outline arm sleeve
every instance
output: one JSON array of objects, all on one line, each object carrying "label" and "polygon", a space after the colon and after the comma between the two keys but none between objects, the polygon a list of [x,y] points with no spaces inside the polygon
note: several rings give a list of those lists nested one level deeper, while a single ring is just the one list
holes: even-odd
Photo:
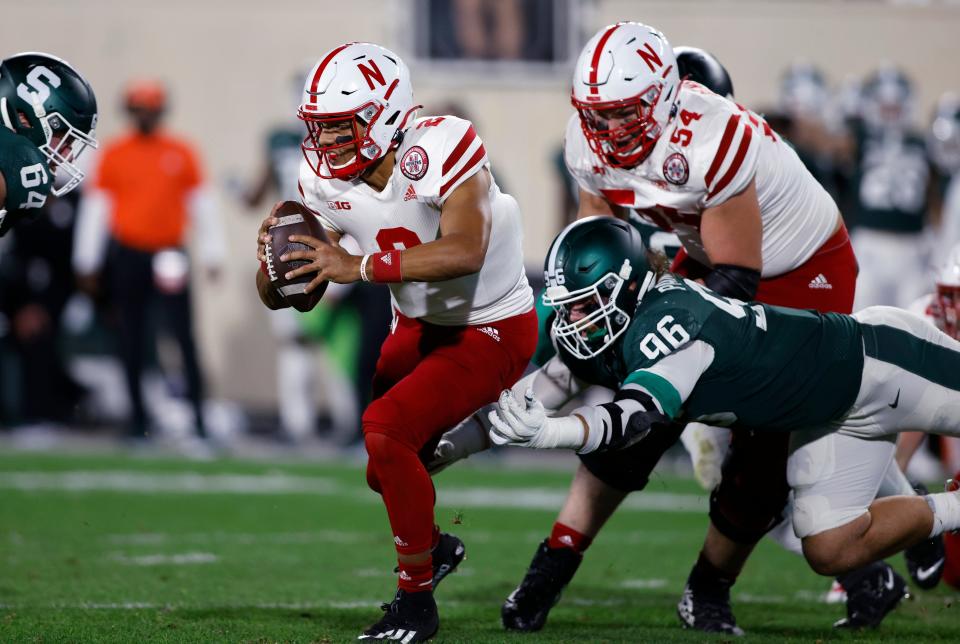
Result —
[{"label": "arm sleeve", "polygon": [[78,207],[76,227],[73,243],[72,265],[75,272],[81,275],[88,275],[99,271],[104,262],[109,234],[109,214],[111,207],[111,199],[106,191],[91,187],[84,192]]}]

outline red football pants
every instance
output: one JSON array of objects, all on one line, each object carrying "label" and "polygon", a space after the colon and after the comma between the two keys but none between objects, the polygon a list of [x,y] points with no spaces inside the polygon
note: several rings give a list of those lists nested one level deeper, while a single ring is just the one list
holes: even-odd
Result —
[{"label": "red football pants", "polygon": [[[733,429],[729,451],[723,466],[721,482],[711,495],[710,518],[716,528],[730,539],[742,543],[754,543],[779,521],[789,493],[786,475],[789,432],[746,432]],[[761,280],[754,300],[773,305],[830,312],[852,313],[858,265],[845,226],[841,227],[806,263],[785,274]],[[695,262],[691,262],[682,249],[673,262],[679,272],[692,278],[702,277],[706,268]]]},{"label": "red football pants", "polygon": [[435,498],[433,486],[425,467],[442,433],[481,407],[497,399],[501,391],[512,386],[522,375],[536,347],[538,325],[535,310],[484,325],[454,327],[440,326],[398,315],[394,330],[382,346],[373,383],[373,400],[363,414],[362,423],[368,456],[367,479],[371,488],[383,496],[399,554],[414,554],[430,549],[434,524],[433,509]]}]

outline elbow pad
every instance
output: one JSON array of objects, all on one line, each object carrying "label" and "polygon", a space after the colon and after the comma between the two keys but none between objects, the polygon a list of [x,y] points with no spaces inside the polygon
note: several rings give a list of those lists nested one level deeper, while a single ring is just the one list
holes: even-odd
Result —
[{"label": "elbow pad", "polygon": [[750,301],[755,298],[761,278],[761,274],[759,270],[728,264],[718,264],[704,277],[704,282],[707,287],[720,295],[746,301]]},{"label": "elbow pad", "polygon": [[652,397],[645,392],[632,388],[619,390],[613,402],[591,407],[578,408],[572,414],[581,416],[589,427],[589,435],[586,443],[579,453],[587,453],[599,450],[619,450],[628,448],[646,437],[655,426],[668,425],[672,420],[660,411]]}]

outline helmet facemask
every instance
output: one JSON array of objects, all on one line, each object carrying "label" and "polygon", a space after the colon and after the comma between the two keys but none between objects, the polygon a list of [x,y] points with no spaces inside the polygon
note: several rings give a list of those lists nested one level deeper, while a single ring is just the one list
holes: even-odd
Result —
[{"label": "helmet facemask", "polygon": [[552,327],[554,338],[573,355],[581,360],[596,357],[616,342],[629,326],[633,307],[628,306],[629,312],[622,307],[628,304],[638,303],[654,278],[653,273],[648,271],[635,297],[630,296],[625,290],[636,284],[628,279],[633,271],[630,259],[625,259],[619,273],[610,272],[591,285],[574,291],[568,291],[564,286],[549,286],[543,297],[544,304],[555,309],[556,313]]},{"label": "helmet facemask", "polygon": [[85,179],[85,174],[76,164],[83,153],[89,148],[97,148],[97,140],[93,137],[94,128],[88,134],[75,127],[65,118],[58,113],[45,114],[40,119],[47,143],[38,148],[48,160],[51,168],[55,175],[55,183],[51,191],[54,196],[62,196],[77,187]]},{"label": "helmet facemask", "polygon": [[[320,114],[298,110],[299,118],[304,121],[307,127],[307,133],[301,145],[303,154],[311,168],[320,178],[349,180],[357,177],[368,167],[377,161],[386,152],[368,135],[383,112],[383,106],[370,102],[350,112]],[[333,143],[325,144],[321,143],[321,136],[325,130],[346,130],[345,125],[349,127],[350,134],[338,135]],[[354,154],[341,163],[337,160],[343,155],[352,151]]]},{"label": "helmet facemask", "polygon": [[[656,121],[654,114],[663,90],[663,85],[655,83],[634,98],[600,103],[586,103],[575,98],[571,102],[578,112],[582,129],[592,151],[613,167],[630,168],[642,162],[649,154],[663,130],[663,126]],[[610,112],[616,112],[616,118],[627,121],[611,129],[609,123]],[[635,117],[628,120],[623,117]]]}]

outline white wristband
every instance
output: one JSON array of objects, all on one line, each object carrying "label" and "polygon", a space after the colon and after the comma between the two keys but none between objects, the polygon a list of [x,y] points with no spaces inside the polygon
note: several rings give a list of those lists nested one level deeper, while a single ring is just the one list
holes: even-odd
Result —
[{"label": "white wristband", "polygon": [[371,255],[369,254],[364,254],[361,260],[360,270],[360,274],[362,281],[367,282],[371,282],[367,275],[366,268],[367,262]]}]

